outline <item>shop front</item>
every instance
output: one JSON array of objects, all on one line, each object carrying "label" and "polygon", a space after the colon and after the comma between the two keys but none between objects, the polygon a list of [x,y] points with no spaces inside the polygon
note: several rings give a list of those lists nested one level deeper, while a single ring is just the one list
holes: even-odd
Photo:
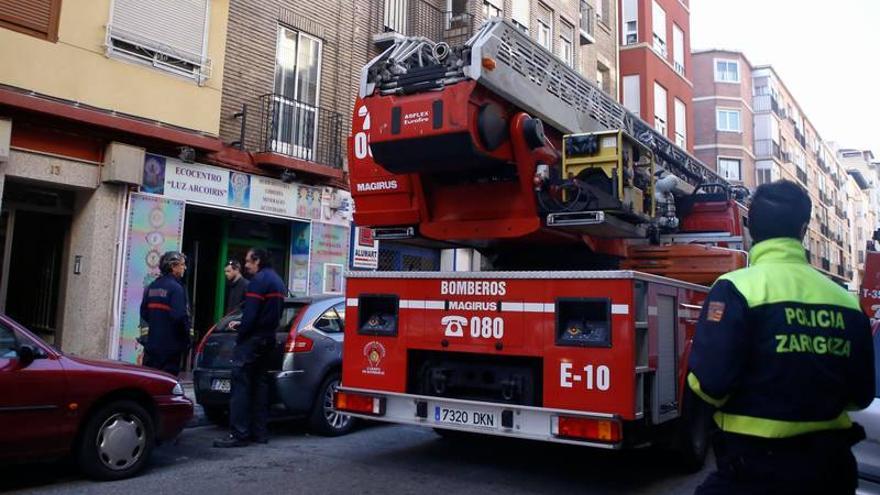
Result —
[{"label": "shop front", "polygon": [[143,349],[134,341],[144,329],[138,311],[144,287],[159,275],[158,259],[167,250],[180,250],[188,257],[188,270],[184,279],[192,314],[195,342],[226,312],[226,283],[224,269],[229,261],[243,263],[247,250],[253,247],[266,248],[275,269],[287,284],[290,295],[342,294],[344,290],[344,271],[349,268],[352,201],[347,191],[327,187],[285,182],[280,180],[197,163],[185,163],[176,158],[147,154],[144,165],[143,188],[129,194],[123,265],[120,273],[122,290],[118,297],[119,331],[116,335],[119,359],[130,362],[140,362]]}]

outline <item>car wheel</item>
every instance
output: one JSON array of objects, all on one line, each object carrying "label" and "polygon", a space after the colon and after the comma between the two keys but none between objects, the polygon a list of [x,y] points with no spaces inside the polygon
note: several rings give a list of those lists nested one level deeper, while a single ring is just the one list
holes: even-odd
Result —
[{"label": "car wheel", "polygon": [[203,405],[205,416],[210,422],[219,426],[227,426],[229,421],[229,411],[227,408],[220,406],[212,406],[204,407]]},{"label": "car wheel", "polygon": [[334,394],[340,383],[340,375],[337,373],[332,373],[325,378],[321,385],[309,418],[309,425],[312,430],[320,435],[329,436],[339,436],[347,433],[354,427],[354,418],[348,415],[337,412],[334,406]]},{"label": "car wheel", "polygon": [[135,475],[143,469],[149,458],[153,448],[155,439],[152,419],[142,406],[131,400],[118,400],[110,403],[100,408],[87,419],[75,451],[79,466],[90,477],[102,480],[115,480],[127,478]]}]

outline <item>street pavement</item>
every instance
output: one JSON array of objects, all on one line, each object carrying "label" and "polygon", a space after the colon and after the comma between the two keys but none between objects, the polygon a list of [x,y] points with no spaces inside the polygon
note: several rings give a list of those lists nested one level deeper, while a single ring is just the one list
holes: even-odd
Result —
[{"label": "street pavement", "polygon": [[184,493],[219,495],[223,494],[260,495],[280,493],[313,494],[504,494],[690,494],[708,472],[708,466],[701,473],[686,475],[677,471],[670,455],[652,450],[613,452],[570,446],[481,437],[447,440],[426,428],[368,423],[345,437],[327,438],[310,435],[299,424],[277,423],[272,425],[273,437],[268,445],[256,445],[239,449],[214,449],[210,442],[225,432],[214,426],[200,426],[185,430],[175,444],[165,444],[154,451],[151,464],[141,476],[128,480],[100,483],[84,479],[68,461],[0,468],[0,491],[10,490],[17,494],[107,494],[148,493],[152,495]]}]

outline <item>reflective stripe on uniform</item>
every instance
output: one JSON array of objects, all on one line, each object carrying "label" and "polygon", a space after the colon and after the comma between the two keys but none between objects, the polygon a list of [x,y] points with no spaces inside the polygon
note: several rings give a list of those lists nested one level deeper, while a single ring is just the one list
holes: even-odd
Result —
[{"label": "reflective stripe on uniform", "polygon": [[284,296],[282,293],[278,292],[271,292],[273,293],[268,293],[263,296],[263,297],[267,299],[272,298],[283,298]]},{"label": "reflective stripe on uniform", "polygon": [[701,388],[699,380],[693,372],[688,374],[687,380],[689,386],[694,393],[706,402],[716,407],[720,407],[728,400],[728,396],[721,399],[715,399],[704,392]]},{"label": "reflective stripe on uniform", "polygon": [[247,292],[245,295],[245,297],[255,298],[257,299],[264,300],[265,298],[264,296],[257,293],[251,292]]},{"label": "reflective stripe on uniform", "polygon": [[148,303],[147,306],[148,309],[155,309],[165,311],[171,311],[171,307],[169,305],[161,303]]},{"label": "reflective stripe on uniform", "polygon": [[718,411],[714,415],[715,422],[722,431],[766,438],[787,438],[803,434],[820,431],[842,429],[846,429],[852,426],[852,422],[846,412],[842,412],[837,418],[825,421],[785,421],[731,414]]},{"label": "reflective stripe on uniform", "polygon": [[722,275],[719,280],[729,280],[745,298],[750,308],[770,304],[785,302],[795,302],[803,304],[817,304],[837,306],[860,311],[860,307],[856,298],[807,263],[804,249],[798,240],[787,238],[777,238],[763,241],[755,245],[750,253],[753,266]]}]

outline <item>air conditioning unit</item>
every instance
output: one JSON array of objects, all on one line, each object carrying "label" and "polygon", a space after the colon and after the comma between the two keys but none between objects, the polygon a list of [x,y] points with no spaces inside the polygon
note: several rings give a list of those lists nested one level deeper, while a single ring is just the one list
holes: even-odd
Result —
[{"label": "air conditioning unit", "polygon": [[143,182],[143,170],[145,158],[145,149],[138,147],[116,142],[111,142],[107,147],[105,155],[104,164],[102,168],[101,177],[102,182],[109,183],[125,184],[141,186]]}]

